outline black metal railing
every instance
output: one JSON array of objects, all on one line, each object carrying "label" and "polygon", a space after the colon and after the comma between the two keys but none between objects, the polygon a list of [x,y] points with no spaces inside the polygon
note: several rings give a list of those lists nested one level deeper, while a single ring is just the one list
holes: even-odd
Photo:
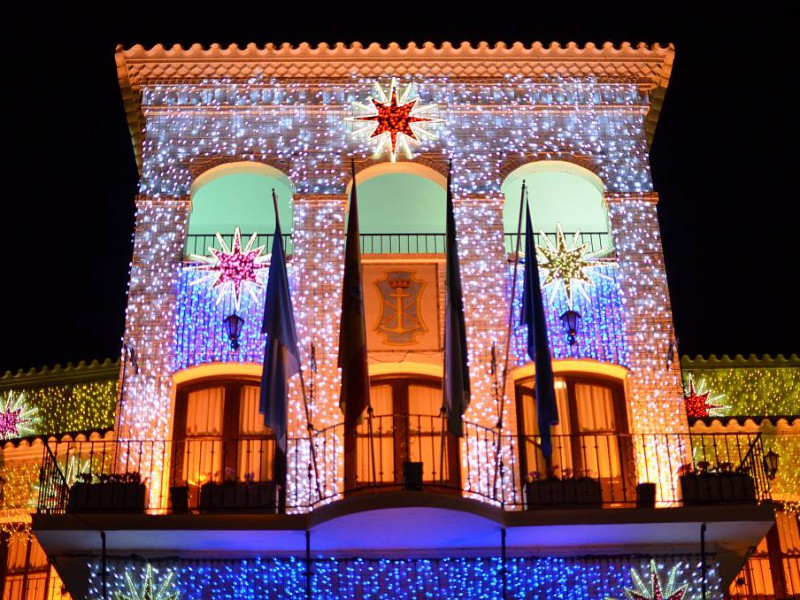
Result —
[{"label": "black metal railing", "polygon": [[[360,237],[362,254],[445,254],[446,241],[444,233],[362,233]],[[582,232],[579,235],[581,242],[588,245],[587,252],[606,252],[600,258],[613,258],[613,238],[609,232]],[[186,238],[185,255],[207,255],[209,247],[220,248],[216,234],[188,234]],[[257,234],[255,246],[265,246],[264,253],[270,253],[272,244],[273,234]],[[506,251],[512,253],[516,251],[517,233],[504,233]],[[284,249],[288,256],[294,253],[292,234],[283,234]],[[233,233],[220,234],[229,248],[233,242]],[[541,232],[533,234],[536,245],[544,245],[545,241]],[[557,241],[557,233],[547,232],[543,234],[555,245]],[[244,233],[241,236],[243,246],[248,242],[252,234]],[[567,243],[571,243],[575,232],[565,232]],[[519,249],[524,253],[524,245]]]},{"label": "black metal railing", "polygon": [[[769,486],[763,467],[763,447],[757,434],[639,434],[587,433],[552,436],[553,451],[549,461],[542,456],[540,437],[504,433],[465,421],[463,438],[456,438],[446,432],[446,423],[440,416],[395,414],[366,417],[353,436],[355,452],[346,452],[344,424],[315,431],[311,437],[289,438],[286,456],[287,491],[279,487],[275,440],[267,435],[229,439],[207,436],[168,441],[95,440],[87,441],[52,441],[45,447],[39,481],[38,507],[43,513],[139,510],[155,513],[190,512],[281,511],[285,509],[309,509],[347,494],[413,487],[476,498],[510,509],[556,508],[577,505],[590,507],[677,506],[682,502],[769,501]],[[686,473],[697,475],[687,488]],[[341,489],[342,465],[345,472],[345,489]],[[689,499],[687,490],[702,494]],[[744,491],[729,488],[747,484]]]},{"label": "black metal railing", "polygon": [[[614,246],[612,234],[608,232],[588,232],[580,231],[579,236],[581,244],[588,244],[586,252],[603,252],[598,258],[613,258],[614,254]],[[557,243],[557,232],[545,232],[543,237],[542,232],[538,232],[534,234],[534,243],[541,246],[546,245],[545,236],[555,247]],[[516,232],[506,232],[504,235],[506,252],[511,253],[516,252],[517,246],[517,236]],[[564,232],[566,243],[570,245],[576,232]],[[524,254],[525,250],[524,243],[524,237],[520,242],[520,252]]]},{"label": "black metal railing", "polygon": [[[186,237],[186,244],[184,253],[188,258],[190,254],[200,255],[208,255],[208,247],[222,249],[217,238],[217,234],[188,234]],[[274,234],[257,234],[253,247],[264,246],[264,254],[270,254],[272,246]],[[291,234],[282,234],[284,252],[288,255],[293,253],[293,246]],[[229,249],[230,249],[233,243],[234,233],[220,233],[220,235]],[[241,238],[242,248],[246,245],[253,234],[251,233],[242,233]]]}]

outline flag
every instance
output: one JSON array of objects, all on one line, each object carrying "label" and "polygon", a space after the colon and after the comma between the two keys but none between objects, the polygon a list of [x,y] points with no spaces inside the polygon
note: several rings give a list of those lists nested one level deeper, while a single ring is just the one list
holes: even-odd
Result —
[{"label": "flag", "polygon": [[340,407],[345,416],[345,430],[352,430],[359,422],[363,413],[369,405],[369,379],[363,297],[363,289],[360,253],[360,236],[359,232],[355,167],[353,162],[352,169],[352,185],[345,246],[345,259],[342,298],[342,308],[340,328],[338,365],[342,372],[340,399]]},{"label": "flag", "polygon": [[470,385],[467,358],[466,332],[463,305],[463,294],[460,273],[451,187],[451,174],[449,169],[447,185],[446,216],[446,252],[444,370],[443,393],[448,423],[448,431],[459,437],[463,434],[462,417],[470,401]]},{"label": "flag", "polygon": [[260,410],[264,415],[265,424],[272,430],[276,437],[278,447],[285,452],[286,448],[288,397],[288,379],[300,371],[300,360],[295,323],[293,313],[276,199],[273,191],[276,225],[274,234],[265,303],[264,317],[261,331],[267,335],[261,385]]},{"label": "flag", "polygon": [[552,454],[552,443],[550,426],[558,424],[558,414],[554,386],[554,379],[538,270],[538,266],[529,205],[526,201],[525,264],[521,323],[528,326],[527,347],[528,354],[535,364],[535,392],[537,417],[543,456],[548,460]]}]

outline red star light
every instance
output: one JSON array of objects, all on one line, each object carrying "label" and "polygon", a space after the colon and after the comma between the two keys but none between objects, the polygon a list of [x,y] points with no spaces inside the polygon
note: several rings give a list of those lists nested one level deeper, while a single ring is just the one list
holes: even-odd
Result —
[{"label": "red star light", "polygon": [[702,418],[712,416],[719,416],[719,410],[724,406],[720,404],[712,404],[709,399],[711,392],[698,393],[695,389],[693,380],[690,377],[689,386],[689,395],[684,394],[684,399],[687,415],[688,417]]},{"label": "red star light", "polygon": [[435,103],[423,106],[418,104],[418,96],[410,100],[411,84],[398,94],[397,81],[392,78],[388,94],[377,84],[375,85],[377,98],[370,97],[371,106],[358,103],[353,103],[357,110],[371,114],[345,118],[347,121],[368,123],[364,127],[354,130],[354,134],[369,133],[368,138],[377,140],[375,155],[380,154],[385,147],[388,151],[392,162],[396,162],[398,153],[402,150],[410,159],[412,155],[409,143],[419,144],[422,138],[435,139],[437,138],[421,124],[425,123],[430,124],[443,122],[436,117],[424,117],[419,115],[428,113],[436,108]]}]

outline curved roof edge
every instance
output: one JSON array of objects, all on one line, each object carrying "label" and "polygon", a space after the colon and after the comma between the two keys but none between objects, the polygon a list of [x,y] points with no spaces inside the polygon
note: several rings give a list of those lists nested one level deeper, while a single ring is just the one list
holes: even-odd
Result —
[{"label": "curved roof edge", "polygon": [[115,379],[119,373],[120,365],[120,359],[113,360],[108,357],[101,362],[93,359],[91,362],[81,361],[76,365],[68,362],[65,366],[57,365],[50,367],[45,366],[38,370],[32,368],[28,371],[18,370],[16,374],[8,371],[0,377],[0,389],[23,387],[32,387],[51,384],[102,379]]},{"label": "curved roof edge", "polygon": [[782,421],[786,425],[794,426],[795,425],[800,425],[800,415],[778,415],[760,416],[738,415],[729,415],[731,416],[699,417],[689,417],[690,426],[696,423],[702,423],[708,426],[717,423],[724,426],[731,422],[744,426],[749,421],[758,426],[763,426],[764,422],[768,422],[775,427]]},{"label": "curved roof edge", "polygon": [[796,354],[791,354],[788,358],[781,354],[774,355],[774,357],[766,354],[760,357],[754,354],[745,357],[739,353],[733,357],[726,354],[719,357],[713,354],[707,357],[697,355],[693,358],[687,355],[681,356],[681,366],[686,369],[697,368],[717,368],[740,367],[762,368],[777,367],[800,367],[800,357]]}]

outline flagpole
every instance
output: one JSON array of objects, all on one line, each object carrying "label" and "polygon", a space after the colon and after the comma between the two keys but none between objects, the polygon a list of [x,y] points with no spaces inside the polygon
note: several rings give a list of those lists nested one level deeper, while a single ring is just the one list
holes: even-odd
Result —
[{"label": "flagpole", "polygon": [[[317,461],[316,450],[313,437],[313,427],[306,395],[306,389],[303,372],[301,367],[299,374],[305,415],[306,417],[310,449],[315,476],[318,499],[322,499]],[[276,191],[272,187],[272,196],[276,222],[279,218],[278,213],[278,205]],[[283,246],[283,240],[280,240],[281,245]]]},{"label": "flagpole", "polygon": [[512,327],[514,315],[514,304],[516,296],[516,287],[521,241],[521,233],[523,209],[527,190],[525,182],[523,179],[521,190],[514,264],[512,276],[511,296],[507,326],[504,362],[501,375],[502,383],[500,393],[498,417],[498,436],[495,459],[496,461],[493,486],[493,496],[496,500],[496,491],[498,471],[501,467],[502,463],[500,456],[502,431],[503,427],[503,415],[505,399],[505,393],[507,382],[508,368]]}]

